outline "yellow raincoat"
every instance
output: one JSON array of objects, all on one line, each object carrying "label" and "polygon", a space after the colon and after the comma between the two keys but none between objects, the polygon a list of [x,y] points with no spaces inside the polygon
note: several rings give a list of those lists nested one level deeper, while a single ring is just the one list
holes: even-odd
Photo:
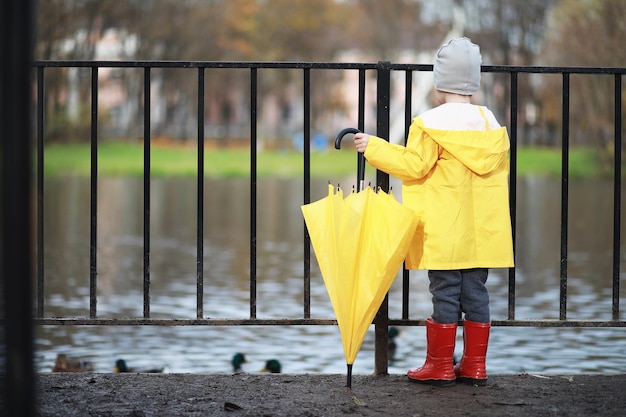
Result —
[{"label": "yellow raincoat", "polygon": [[447,103],[433,109],[414,119],[411,126],[406,146],[391,144],[383,139],[371,136],[365,154],[367,161],[373,166],[402,180],[402,203],[414,210],[420,219],[406,262],[407,269],[464,269],[478,267],[489,268],[512,267],[514,263],[508,195],[509,151],[509,138],[505,127],[500,127],[489,109],[469,104]]}]

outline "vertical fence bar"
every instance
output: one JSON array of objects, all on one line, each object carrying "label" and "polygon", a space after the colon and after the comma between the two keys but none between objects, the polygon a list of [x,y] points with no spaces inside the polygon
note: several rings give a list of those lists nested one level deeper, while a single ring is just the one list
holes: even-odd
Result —
[{"label": "vertical fence bar", "polygon": [[[391,80],[391,63],[386,61],[382,61],[378,63],[377,73],[378,71],[377,82],[377,136],[389,139],[390,125],[390,102]],[[377,169],[376,178],[376,184],[375,191],[379,186],[388,193],[389,183],[389,174],[388,174]]]},{"label": "vertical fence bar", "polygon": [[[304,68],[303,73],[303,102],[304,112],[303,116],[304,120],[303,145],[304,159],[304,204],[310,204],[310,137],[311,133],[310,128],[311,115],[310,102],[311,104],[310,93],[310,68]],[[304,318],[310,318],[310,240],[310,236],[306,224],[304,227],[304,271],[303,294]]]},{"label": "vertical fence bar", "polygon": [[[389,138],[390,122],[391,62],[378,62],[377,75],[377,136],[384,138]],[[375,369],[374,373],[377,375],[383,375],[388,373],[388,325],[389,320],[388,313],[388,295],[386,295],[374,320],[375,326]],[[389,187],[389,175],[377,169],[376,176],[376,190],[379,186],[383,191],[388,191]]]},{"label": "vertical fence bar", "polygon": [[[405,104],[404,139],[405,147],[406,145],[409,131],[412,119],[412,77],[413,73],[410,69],[405,72]],[[410,283],[410,275],[409,270],[406,269],[405,262],[403,262],[402,273],[402,319],[407,320],[409,317]]]},{"label": "vertical fence bar", "polygon": [[98,66],[93,66],[91,72],[91,168],[90,180],[91,184],[90,193],[90,317],[95,318],[97,314],[97,187],[98,165],[98,133],[97,129],[98,119]]},{"label": "vertical fence bar", "polygon": [[144,125],[143,129],[144,139],[144,156],[143,189],[144,190],[143,201],[144,206],[143,215],[143,237],[144,241],[143,246],[143,318],[150,318],[150,257],[151,249],[150,234],[151,212],[151,134],[150,130],[151,118],[151,72],[150,67],[144,67]]},{"label": "vertical fence bar", "polygon": [[197,238],[196,279],[197,307],[196,318],[203,318],[203,239],[204,219],[203,215],[204,211],[204,136],[205,110],[204,106],[205,92],[205,68],[201,67],[198,70],[198,91],[197,114],[197,186]]},{"label": "vertical fence bar", "polygon": [[613,268],[612,279],[613,283],[612,316],[612,320],[619,320],[620,308],[619,304],[620,296],[620,253],[621,207],[621,194],[622,174],[621,170],[622,136],[622,74],[615,74],[614,113],[614,210],[613,233]]},{"label": "vertical fence bar", "polygon": [[569,170],[569,113],[570,73],[563,73],[562,110],[562,161],[561,196],[561,232],[560,255],[560,297],[559,320],[566,320],[567,314],[567,267],[568,245],[568,192]]},{"label": "vertical fence bar", "polygon": [[404,142],[406,146],[409,131],[412,120],[412,78],[413,72],[410,70],[405,70],[405,103],[404,126],[404,135],[405,139]]},{"label": "vertical fence bar", "polygon": [[41,319],[44,315],[45,303],[44,298],[45,290],[44,286],[45,282],[44,277],[44,197],[44,104],[45,100],[44,93],[44,67],[38,67],[37,70],[37,244],[37,307],[36,316]]},{"label": "vertical fence bar", "polygon": [[358,99],[358,122],[357,120],[359,130],[364,131],[365,129],[365,89],[366,81],[365,74],[365,69],[359,69]]},{"label": "vertical fence bar", "polygon": [[[517,152],[518,95],[518,72],[511,72],[510,83],[510,121],[511,125],[510,132],[510,162],[509,185],[509,201],[512,231],[513,250],[515,254],[516,228],[516,206]],[[508,320],[514,320],[515,316],[516,292],[515,268],[509,268],[508,275]]]},{"label": "vertical fence bar", "polygon": [[250,318],[256,318],[257,297],[256,284],[256,244],[257,232],[256,228],[257,178],[257,83],[258,73],[257,68],[251,68],[250,109],[250,200]]},{"label": "vertical fence bar", "polygon": [[[365,120],[364,122],[365,114],[365,69],[359,69],[359,86],[358,119],[357,123],[359,130],[364,131],[365,129]],[[357,173],[364,172],[364,166],[365,162],[364,158],[360,158],[359,154],[357,152],[356,156],[357,160]],[[356,188],[357,192],[361,190],[362,181],[357,174]]]}]

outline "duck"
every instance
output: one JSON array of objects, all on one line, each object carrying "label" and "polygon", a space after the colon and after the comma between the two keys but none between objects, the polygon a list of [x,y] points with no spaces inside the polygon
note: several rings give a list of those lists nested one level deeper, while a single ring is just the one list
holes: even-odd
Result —
[{"label": "duck", "polygon": [[280,362],[276,359],[269,359],[271,360],[267,360],[264,367],[261,371],[262,372],[277,373],[281,373],[281,371],[282,367]]},{"label": "duck", "polygon": [[243,363],[247,363],[247,361],[244,354],[240,352],[236,352],[233,356],[231,360],[231,364],[233,368],[233,372],[237,373],[242,371],[242,365]]},{"label": "duck", "polygon": [[143,369],[133,368],[129,368],[125,360],[123,359],[118,359],[115,364],[113,371],[115,373],[163,373],[165,368],[164,367],[160,368]]},{"label": "duck", "polygon": [[68,357],[66,354],[58,354],[51,372],[92,372],[95,367],[91,362],[75,358]]}]

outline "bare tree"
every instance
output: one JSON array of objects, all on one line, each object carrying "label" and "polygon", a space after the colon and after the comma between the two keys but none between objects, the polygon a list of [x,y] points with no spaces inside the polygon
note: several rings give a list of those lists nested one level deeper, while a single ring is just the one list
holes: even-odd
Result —
[{"label": "bare tree", "polygon": [[[626,37],[626,3],[621,0],[562,0],[551,15],[546,40],[540,62],[547,65],[572,66],[598,66],[621,67],[626,66],[626,51],[623,46],[623,41]],[[612,163],[614,147],[613,127],[614,119],[613,103],[614,91],[614,79],[609,76],[595,76],[575,75],[571,77],[570,112],[570,130],[573,142],[595,146],[604,165],[608,168]],[[541,90],[543,104],[542,119],[544,123],[561,127],[560,114],[560,100],[561,82],[559,77],[552,77],[547,79]],[[626,104],[625,96],[622,92],[622,105]],[[624,117],[622,114],[622,126],[626,126]]]},{"label": "bare tree", "polygon": [[[541,48],[548,13],[557,0],[442,0],[435,2],[423,0],[253,0],[128,0],[121,2],[90,0],[47,0],[39,3],[38,14],[37,59],[95,59],[97,40],[110,28],[120,35],[139,40],[132,58],[144,60],[334,61],[340,51],[355,47],[374,60],[397,60],[401,50],[434,50],[442,43],[442,38],[452,27],[453,8],[462,9],[464,16],[464,33],[482,46],[485,64],[532,64]],[[152,76],[167,104],[164,126],[193,124],[196,111],[194,98],[197,78],[193,71],[154,69]],[[247,88],[249,75],[246,71],[206,71],[207,119],[227,123],[236,112],[236,92]],[[259,82],[260,94],[264,95],[280,86],[302,84],[302,76],[293,71],[274,71],[261,74]],[[503,119],[508,113],[508,76],[496,76],[493,92],[496,101],[492,104]],[[539,101],[529,77],[521,76],[519,80],[521,127],[527,119],[524,109]],[[129,117],[138,121],[141,117],[142,84],[131,80],[131,72],[123,72],[121,78],[136,104],[127,108],[138,114]],[[321,112],[325,106],[341,106],[341,98],[332,96],[333,91],[319,87],[312,90],[313,112]],[[60,86],[56,92],[48,90],[57,109],[65,105],[59,101],[69,75],[65,73],[49,71],[46,76],[51,86]],[[616,15],[602,17],[615,20],[605,29],[605,36],[615,38],[623,26]],[[333,85],[323,71],[312,76],[316,86]],[[602,4],[619,6],[618,0],[604,2],[563,0],[563,4]],[[287,91],[276,91],[283,100],[294,100]],[[523,133],[519,137],[522,142],[530,136]],[[556,62],[563,65],[568,54]],[[588,13],[580,5],[578,13]]]},{"label": "bare tree", "polygon": [[416,49],[423,45],[424,36],[426,32],[422,30],[423,26],[420,21],[420,3],[412,0],[388,0],[384,1],[370,0],[354,0],[349,2],[351,13],[349,18],[342,24],[350,29],[351,46],[365,51],[377,60],[386,61],[394,61],[401,50],[407,48]]},{"label": "bare tree", "polygon": [[[113,28],[123,28],[129,25],[135,14],[134,2],[102,2],[94,0],[50,0],[38,3],[36,32],[35,59],[91,60],[97,58],[96,51],[97,44],[107,30]],[[89,94],[87,71],[74,68],[62,68],[46,70],[46,97],[47,101],[46,130],[49,136],[61,140],[70,140],[88,137],[85,132],[89,125],[87,102]],[[128,30],[119,34],[129,34]]]}]

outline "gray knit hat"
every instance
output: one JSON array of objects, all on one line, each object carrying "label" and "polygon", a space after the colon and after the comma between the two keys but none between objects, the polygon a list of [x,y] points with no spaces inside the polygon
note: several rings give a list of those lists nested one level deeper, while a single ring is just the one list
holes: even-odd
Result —
[{"label": "gray knit hat", "polygon": [[480,72],[482,60],[479,46],[471,42],[469,38],[464,37],[452,39],[442,46],[438,51],[435,58],[434,69],[434,85],[437,90],[464,95],[472,95],[478,91],[480,83]]}]

